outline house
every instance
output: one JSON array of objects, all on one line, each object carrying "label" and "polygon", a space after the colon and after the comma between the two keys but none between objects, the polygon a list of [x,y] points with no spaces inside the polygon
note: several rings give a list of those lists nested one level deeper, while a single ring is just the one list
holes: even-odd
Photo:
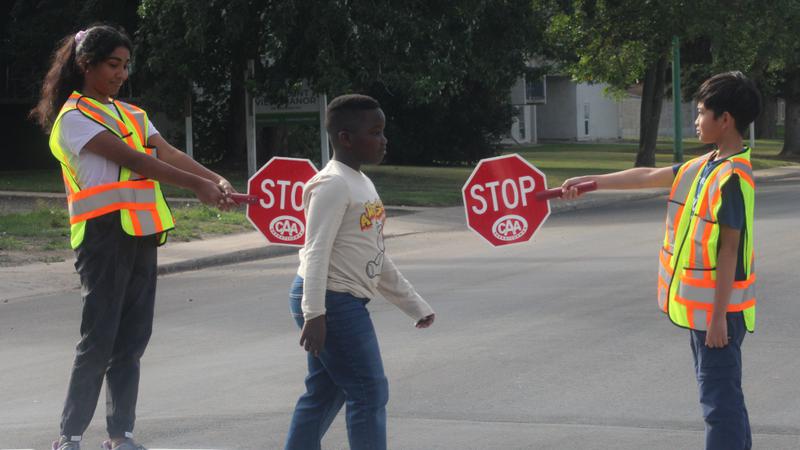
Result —
[{"label": "house", "polygon": [[[616,98],[605,93],[607,85],[602,83],[592,84],[574,81],[566,76],[548,75],[539,80],[527,82],[522,77],[512,89],[511,98],[517,112],[506,143],[536,143],[542,140],[575,141],[595,141],[639,138],[639,118],[641,102],[641,90],[632,89],[621,98]],[[659,126],[659,136],[673,137],[673,104],[671,100],[664,99]],[[696,108],[692,102],[682,102],[682,132],[684,136],[693,136],[695,132],[694,121],[696,117]]]}]

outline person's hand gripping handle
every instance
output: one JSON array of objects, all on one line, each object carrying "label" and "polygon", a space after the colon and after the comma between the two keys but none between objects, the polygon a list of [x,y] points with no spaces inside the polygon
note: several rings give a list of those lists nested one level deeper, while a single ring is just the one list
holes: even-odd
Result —
[{"label": "person's hand gripping handle", "polygon": [[[547,189],[536,193],[536,200],[543,201],[555,198],[562,198],[566,192],[562,186],[557,188]],[[585,182],[578,183],[570,187],[575,189],[578,195],[587,192],[597,190],[597,181],[587,181]],[[569,197],[573,198],[577,197],[577,195]]]}]

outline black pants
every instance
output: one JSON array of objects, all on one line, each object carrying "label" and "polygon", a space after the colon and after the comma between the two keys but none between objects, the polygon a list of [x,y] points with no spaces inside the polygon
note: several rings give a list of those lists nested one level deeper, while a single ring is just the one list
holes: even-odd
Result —
[{"label": "black pants", "polygon": [[61,423],[61,434],[68,437],[81,436],[88,426],[94,413],[104,377],[107,384],[107,398],[106,402],[107,430],[110,437],[123,437],[125,433],[133,431],[140,373],[140,361],[151,335],[157,275],[157,242],[155,236],[131,237],[121,229],[119,212],[113,212],[87,221],[84,241],[76,250],[76,268],[80,276],[83,302],[82,322],[80,328],[81,338],[77,346]]}]

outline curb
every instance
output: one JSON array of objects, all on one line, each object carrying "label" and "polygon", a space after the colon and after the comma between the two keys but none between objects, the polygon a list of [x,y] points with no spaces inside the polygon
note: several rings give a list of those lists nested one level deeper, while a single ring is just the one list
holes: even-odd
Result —
[{"label": "curb", "polygon": [[157,272],[159,276],[183,272],[199,270],[210,267],[214,267],[277,257],[289,255],[296,252],[300,249],[290,247],[275,245],[236,251],[203,257],[184,260],[171,263],[159,264]]},{"label": "curb", "polygon": [[[299,248],[277,245],[267,245],[262,247],[240,250],[203,257],[184,260],[171,263],[159,264],[157,272],[159,276],[204,269],[210,267],[216,267],[267,259],[285,256],[297,253]],[[425,233],[423,232],[413,232],[409,233],[387,234],[384,239],[389,239],[416,234]]]}]

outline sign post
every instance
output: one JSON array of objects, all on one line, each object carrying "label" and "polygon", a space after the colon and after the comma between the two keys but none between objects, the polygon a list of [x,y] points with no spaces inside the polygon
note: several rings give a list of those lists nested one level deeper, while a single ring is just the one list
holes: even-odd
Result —
[{"label": "sign post", "polygon": [[[247,160],[248,176],[253,176],[256,170],[257,159],[256,156],[256,138],[254,100],[246,87],[245,89],[245,97],[246,119],[245,125],[246,131]],[[248,66],[245,72],[245,85],[254,75],[254,60],[248,60]]]}]

